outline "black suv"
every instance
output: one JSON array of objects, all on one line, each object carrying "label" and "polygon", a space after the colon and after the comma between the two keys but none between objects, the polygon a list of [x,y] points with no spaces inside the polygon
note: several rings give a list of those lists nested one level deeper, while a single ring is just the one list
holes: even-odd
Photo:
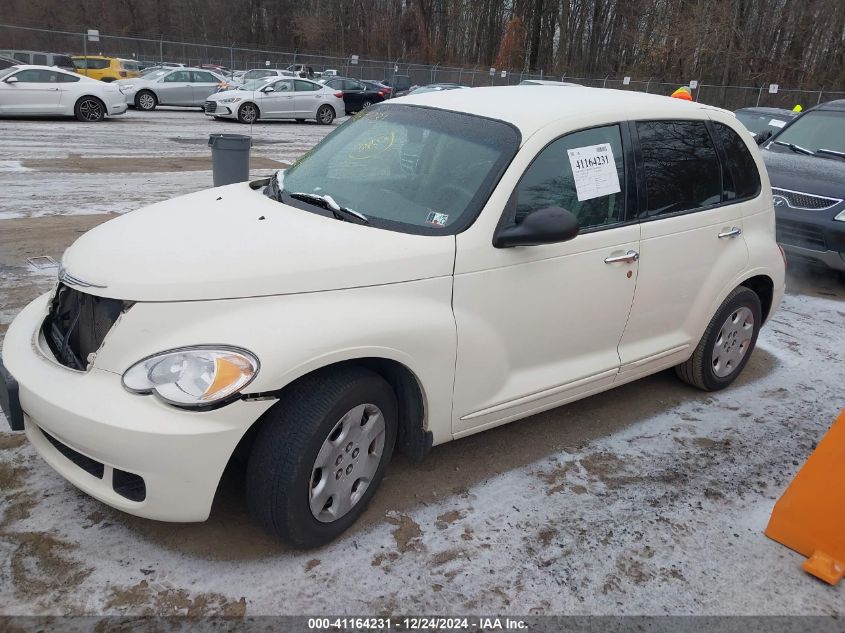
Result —
[{"label": "black suv", "polygon": [[825,264],[832,269],[845,272],[845,100],[836,100],[813,107],[787,125],[766,144],[762,153],[771,180],[776,214],[777,240],[789,254],[814,260]]}]

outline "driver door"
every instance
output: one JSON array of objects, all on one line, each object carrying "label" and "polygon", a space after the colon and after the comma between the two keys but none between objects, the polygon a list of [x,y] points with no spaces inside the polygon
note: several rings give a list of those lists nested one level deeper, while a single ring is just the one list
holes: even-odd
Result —
[{"label": "driver door", "polygon": [[[533,211],[552,206],[567,208],[578,217],[582,232],[570,241],[546,245],[494,248],[489,235],[476,236],[471,229],[458,235],[453,302],[458,342],[453,413],[453,433],[458,436],[551,408],[591,392],[600,391],[613,383],[620,365],[617,347],[624,331],[634,296],[637,278],[640,228],[631,215],[636,202],[632,155],[626,129],[614,124],[565,134],[542,148],[524,173],[510,199],[499,226],[516,224]],[[582,151],[599,146],[611,160],[602,173],[608,183],[601,194],[587,182],[575,183],[569,151]]]},{"label": "driver door", "polygon": [[272,87],[274,91],[268,92],[259,92],[260,98],[256,99],[263,117],[268,118],[291,118],[295,116],[295,105],[292,79],[285,79],[270,83],[262,88]]}]

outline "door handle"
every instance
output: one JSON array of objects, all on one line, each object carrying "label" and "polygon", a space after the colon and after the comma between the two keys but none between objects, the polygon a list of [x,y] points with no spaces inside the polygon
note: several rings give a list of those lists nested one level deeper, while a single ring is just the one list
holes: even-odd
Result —
[{"label": "door handle", "polygon": [[724,230],[719,233],[717,238],[734,238],[742,234],[742,230],[737,227],[731,227],[730,229]]},{"label": "door handle", "polygon": [[628,250],[625,254],[621,255],[614,256],[610,256],[604,259],[605,264],[609,264],[621,262],[632,263],[639,259],[639,252],[632,250]]}]

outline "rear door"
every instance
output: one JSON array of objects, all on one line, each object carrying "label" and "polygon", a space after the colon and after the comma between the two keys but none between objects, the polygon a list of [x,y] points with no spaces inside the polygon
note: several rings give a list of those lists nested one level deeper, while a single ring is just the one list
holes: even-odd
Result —
[{"label": "rear door", "polygon": [[[60,86],[57,72],[40,69],[26,69],[18,72],[6,78],[2,84],[2,92],[0,92],[0,104],[2,104],[2,112],[6,114],[29,115],[45,115],[58,114],[60,109]],[[10,78],[18,80],[9,84]]]},{"label": "rear door", "polygon": [[308,118],[316,116],[316,111],[319,106],[323,96],[321,92],[322,86],[313,82],[301,79],[295,79],[294,82],[295,89],[294,96],[296,116],[300,118]]},{"label": "rear door", "polygon": [[748,257],[747,248],[743,238],[741,205],[731,198],[728,173],[719,154],[713,126],[706,120],[633,121],[630,125],[636,149],[639,192],[639,216],[641,224],[640,261],[635,299],[619,350],[621,362],[620,379],[630,379],[676,365],[689,357],[712,316],[713,302],[745,267]]},{"label": "rear door", "polygon": [[195,105],[202,105],[210,95],[216,92],[221,81],[209,72],[205,71],[191,71],[192,77],[192,92]]}]

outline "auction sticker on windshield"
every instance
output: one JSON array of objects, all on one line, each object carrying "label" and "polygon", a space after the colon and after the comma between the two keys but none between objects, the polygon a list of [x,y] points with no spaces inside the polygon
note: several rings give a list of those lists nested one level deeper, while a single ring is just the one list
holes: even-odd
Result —
[{"label": "auction sticker on windshield", "polygon": [[567,150],[572,171],[578,200],[583,201],[620,192],[621,190],[616,165],[610,143],[601,144],[571,149]]}]

